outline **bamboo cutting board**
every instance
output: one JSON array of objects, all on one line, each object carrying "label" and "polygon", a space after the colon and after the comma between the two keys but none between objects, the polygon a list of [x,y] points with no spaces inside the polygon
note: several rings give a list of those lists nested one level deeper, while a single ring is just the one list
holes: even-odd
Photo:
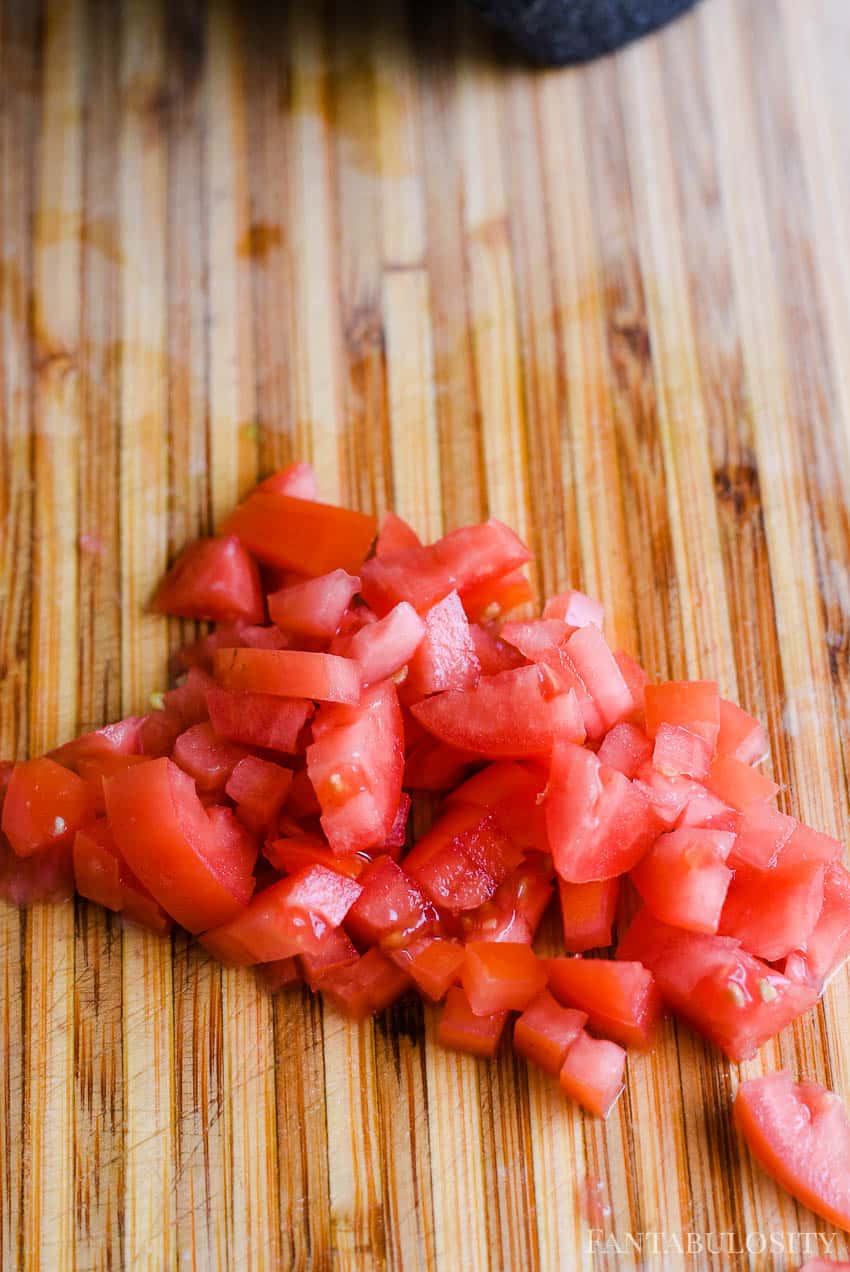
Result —
[{"label": "bamboo cutting board", "polygon": [[[535,550],[538,593],[572,583],[604,597],[613,635],[660,676],[711,676],[769,723],[783,806],[846,838],[850,678],[850,7],[845,0],[709,0],[660,36],[581,70],[529,72],[458,6],[384,0],[314,4],[184,0],[0,0],[0,525],[0,742],[9,756],[40,752],[82,729],[145,707],[182,632],[143,608],[169,556],[225,513],[259,475],[297,456],[314,461],[326,496],[378,511],[392,505],[426,535],[493,513],[515,526]],[[755,1169],[730,1129],[729,1096],[740,1077],[783,1064],[850,1097],[850,980],[842,972],[817,1011],[740,1070],[670,1023],[652,1057],[630,1057],[627,1094],[606,1126],[585,1117],[509,1054],[490,1066],[436,1048],[433,1011],[405,1003],[371,1026],[351,1027],[305,994],[269,999],[249,974],[221,970],[188,940],[157,941],[84,904],[0,913],[0,1265],[5,1269],[527,1269],[634,1268],[642,1232],[644,1268],[796,1268],[795,1233],[834,1234]]]}]

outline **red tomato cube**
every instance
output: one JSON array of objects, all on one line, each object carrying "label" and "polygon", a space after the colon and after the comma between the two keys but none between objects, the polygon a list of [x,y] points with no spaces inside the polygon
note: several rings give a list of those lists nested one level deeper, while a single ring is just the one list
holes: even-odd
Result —
[{"label": "red tomato cube", "polygon": [[473,1012],[463,989],[454,985],[448,991],[438,1026],[437,1034],[439,1042],[447,1048],[482,1057],[492,1058],[496,1054],[509,1014],[506,1010],[487,1016],[477,1015]]},{"label": "red tomato cube", "polygon": [[654,739],[662,724],[679,725],[701,734],[714,746],[718,737],[720,701],[717,683],[713,681],[701,681],[681,682],[670,681],[655,685],[647,685],[644,694],[646,729],[649,736]]},{"label": "red tomato cube", "polygon": [[569,1097],[595,1116],[606,1119],[624,1088],[624,1079],[626,1052],[615,1043],[606,1039],[595,1039],[582,1032],[569,1048],[559,1078],[561,1089]]},{"label": "red tomato cube", "polygon": [[358,664],[363,684],[370,685],[394,675],[410,662],[424,637],[426,629],[424,621],[408,602],[400,602],[384,618],[362,627],[346,640],[345,648],[334,651],[343,653]]},{"label": "red tomato cube", "polygon": [[374,517],[355,511],[272,492],[260,491],[250,496],[224,521],[224,533],[235,534],[258,560],[312,577],[324,575],[338,567],[351,574],[358,574],[375,538],[377,523]]},{"label": "red tomato cube", "polygon": [[564,947],[568,953],[583,953],[592,949],[606,947],[612,943],[612,932],[621,886],[619,877],[606,880],[592,881],[584,883],[570,883],[559,878],[558,883],[562,920]]},{"label": "red tomato cube", "polygon": [[503,942],[496,943],[472,942],[466,944],[464,965],[461,974],[461,982],[469,1004],[475,1015],[484,1016],[507,1010],[522,1011],[545,988],[547,976],[543,965],[527,944]]},{"label": "red tomato cube", "polygon": [[491,897],[498,886],[522,860],[522,853],[504,832],[494,815],[474,806],[460,805],[445,812],[416,844],[404,861],[405,870],[412,876],[436,905],[453,913],[475,909]]},{"label": "red tomato cube", "polygon": [[292,781],[292,772],[278,764],[254,756],[248,755],[236,763],[227,781],[225,792],[236,804],[237,816],[250,830],[259,833],[270,828],[283,807]]},{"label": "red tomato cube", "polygon": [[397,948],[409,944],[418,936],[431,929],[437,917],[433,907],[425,898],[419,886],[408,873],[388,857],[379,857],[368,865],[359,877],[362,893],[347,916],[346,925],[349,932],[360,945],[382,945],[386,948]]},{"label": "red tomato cube", "polygon": [[58,903],[68,900],[74,893],[74,877],[71,846],[66,837],[47,848],[26,857],[20,857],[14,852],[5,835],[0,834],[0,898],[18,907],[28,907],[41,902]]},{"label": "red tomato cube", "polygon": [[700,780],[704,780],[710,769],[713,752],[713,745],[701,735],[680,725],[661,723],[657,729],[652,758],[652,762],[657,771],[666,776],[682,776]]},{"label": "red tomato cube", "polygon": [[748,765],[729,756],[718,755],[714,760],[705,781],[705,786],[732,808],[743,811],[753,802],[773,800],[779,789],[778,785]]},{"label": "red tomato cube", "polygon": [[311,865],[317,864],[353,879],[360,879],[368,860],[358,854],[350,855],[335,854],[319,836],[303,834],[279,838],[265,844],[264,853],[266,857],[276,869],[291,875]]},{"label": "red tomato cube", "polygon": [[567,641],[564,649],[594,701],[599,711],[606,729],[627,718],[635,709],[635,702],[613,654],[602,633],[596,625],[589,623],[575,630]]},{"label": "red tomato cube", "polygon": [[650,850],[632,871],[632,881],[651,912],[662,921],[688,930],[713,934],[717,932],[726,898],[733,880],[733,872],[725,865],[735,841],[735,834],[708,829],[683,828],[660,836]]},{"label": "red tomato cube", "polygon": [[820,993],[830,978],[850,956],[850,875],[840,863],[833,863],[825,869],[823,905],[814,927],[809,934],[804,946],[791,952],[785,961],[784,974],[791,980],[814,987]]},{"label": "red tomato cube", "polygon": [[313,704],[302,699],[286,699],[273,694],[236,692],[215,686],[207,691],[207,701],[211,723],[217,735],[245,745],[291,754],[298,748],[299,735],[314,710]]},{"label": "red tomato cube", "polygon": [[268,597],[269,614],[273,622],[286,631],[300,637],[328,639],[335,635],[345,614],[360,586],[360,579],[341,569],[336,569],[329,574],[305,580],[271,593]]},{"label": "red tomato cube", "polygon": [[638,771],[652,756],[653,748],[644,731],[638,725],[625,721],[615,725],[605,736],[597,752],[600,762],[622,773],[631,780]]},{"label": "red tomato cube", "polygon": [[588,1018],[584,1012],[562,1006],[548,991],[544,990],[523,1012],[515,1022],[513,1036],[513,1048],[528,1060],[556,1076],[560,1073],[570,1046],[579,1037]]},{"label": "red tomato cube", "polygon": [[561,619],[546,619],[503,624],[501,636],[513,644],[532,663],[551,668],[565,689],[574,691],[587,736],[593,740],[600,739],[606,730],[604,715],[567,650],[567,643],[573,631]]},{"label": "red tomato cube", "polygon": [[73,847],[73,864],[77,891],[83,896],[113,911],[120,913],[152,931],[162,934],[170,929],[171,921],[162,908],[121,858],[106,818],[90,819],[76,834]]},{"label": "red tomato cube", "polygon": [[327,934],[317,951],[303,953],[298,957],[303,978],[314,992],[320,989],[322,980],[325,976],[349,967],[358,962],[360,955],[357,949],[342,928],[332,928]]},{"label": "red tomato cube", "polygon": [[423,741],[413,747],[408,754],[405,765],[403,781],[405,786],[415,791],[425,791],[442,792],[449,791],[466,777],[472,767],[481,762],[478,753],[456,749],[427,736]]},{"label": "red tomato cube", "polygon": [[375,556],[379,559],[384,559],[405,551],[422,547],[421,541],[413,529],[400,517],[391,511],[387,511],[384,516],[375,546]]},{"label": "red tomato cube", "polygon": [[256,487],[256,491],[290,496],[305,500],[316,500],[318,493],[316,474],[311,463],[301,461],[292,463],[262,480]]},{"label": "red tomato cube", "polygon": [[474,688],[480,678],[480,666],[469,629],[469,624],[457,591],[452,591],[424,614],[425,633],[409,663],[409,671],[402,690],[403,700],[407,702],[417,701],[430,694],[450,690],[462,691]]},{"label": "red tomato cube", "polygon": [[192,726],[179,735],[175,741],[172,758],[184,771],[194,778],[199,791],[209,792],[223,790],[234,768],[247,754],[243,746],[218,736],[209,721]]},{"label": "red tomato cube", "polygon": [[2,831],[15,853],[22,858],[61,844],[70,845],[74,835],[92,809],[92,799],[88,786],[80,777],[47,756],[16,763],[8,780],[2,811]]},{"label": "red tomato cube", "polygon": [[491,898],[475,910],[464,912],[461,918],[462,935],[466,941],[511,942],[531,945],[554,891],[551,881],[551,869],[546,869],[540,854],[531,854],[497,887]]},{"label": "red tomato cube", "polygon": [[725,902],[719,928],[721,934],[738,939],[749,952],[770,962],[779,961],[797,947],[804,947],[816,923],[823,904],[825,867],[821,864],[805,862],[785,865],[781,863],[766,871],[739,861]]},{"label": "red tomato cube", "polygon": [[251,623],[261,623],[266,615],[258,567],[236,536],[230,537],[199,539],[183,550],[159,587],[153,601],[153,607],[163,613],[194,619],[204,619],[217,622],[230,622],[240,617]]},{"label": "red tomato cube", "polygon": [[526,660],[517,648],[498,636],[493,628],[474,622],[470,624],[470,635],[474,645],[483,676],[491,676],[524,665]]},{"label": "red tomato cube", "polygon": [[546,602],[543,611],[543,619],[560,619],[570,627],[577,628],[591,624],[600,629],[603,627],[604,611],[602,603],[589,597],[580,591],[573,590],[551,596]]},{"label": "red tomato cube", "polygon": [[719,731],[717,739],[717,754],[727,756],[747,764],[758,764],[768,757],[769,751],[767,737],[760,723],[744,711],[737,704],[721,698],[719,706]]},{"label": "red tomato cube", "polygon": [[319,987],[326,998],[344,1015],[355,1020],[360,1020],[385,1009],[407,992],[411,984],[409,977],[377,948],[372,948],[349,966],[326,973],[319,982]]},{"label": "red tomato cube", "polygon": [[351,660],[328,654],[295,650],[267,650],[238,648],[217,650],[214,659],[216,680],[224,687],[233,691],[271,694],[291,698],[350,704],[357,704],[361,691],[359,669]]},{"label": "red tomato cube", "polygon": [[268,962],[257,966],[257,971],[262,982],[270,992],[276,992],[290,988],[303,982],[296,956],[287,958]]},{"label": "red tomato cube", "polygon": [[435,1002],[442,1000],[451,986],[457,983],[465,958],[464,947],[455,941],[427,936],[416,940],[409,946],[387,952],[393,961],[408,974],[416,986],[426,997]]},{"label": "red tomato cube", "polygon": [[642,963],[574,957],[544,960],[551,991],[560,1002],[588,1013],[591,1028],[626,1046],[646,1050],[652,1046],[656,1027],[662,1011],[662,1000],[652,973]]},{"label": "red tomato cube", "polygon": [[533,591],[530,581],[522,569],[509,572],[496,579],[488,580],[482,583],[464,588],[461,594],[464,609],[470,621],[494,620],[533,600]]}]

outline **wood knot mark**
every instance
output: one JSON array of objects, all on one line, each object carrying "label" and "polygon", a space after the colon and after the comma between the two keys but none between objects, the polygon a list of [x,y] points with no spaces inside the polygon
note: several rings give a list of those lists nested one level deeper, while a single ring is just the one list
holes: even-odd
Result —
[{"label": "wood knot mark", "polygon": [[761,502],[759,473],[753,456],[749,456],[743,463],[728,463],[717,468],[714,473],[714,485],[716,496],[721,503],[729,507],[738,519],[761,514]]},{"label": "wood knot mark", "polygon": [[280,227],[269,223],[261,222],[252,222],[239,242],[237,250],[240,255],[255,260],[264,260],[271,251],[282,244],[283,236]]},{"label": "wood knot mark", "polygon": [[626,352],[642,364],[649,362],[651,355],[651,343],[648,327],[644,315],[639,313],[628,313],[620,312],[613,315],[610,325],[611,339],[615,351]]},{"label": "wood knot mark", "polygon": [[347,349],[353,356],[364,356],[377,350],[384,351],[384,331],[380,311],[375,307],[366,305],[355,309],[346,324],[345,337]]}]

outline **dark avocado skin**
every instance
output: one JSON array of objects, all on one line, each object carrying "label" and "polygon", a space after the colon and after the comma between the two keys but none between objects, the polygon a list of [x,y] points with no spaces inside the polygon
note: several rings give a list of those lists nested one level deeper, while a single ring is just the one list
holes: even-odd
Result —
[{"label": "dark avocado skin", "polygon": [[555,65],[585,61],[614,50],[624,44],[656,29],[693,6],[696,0],[471,0],[491,23],[509,34],[533,60],[542,64]]}]

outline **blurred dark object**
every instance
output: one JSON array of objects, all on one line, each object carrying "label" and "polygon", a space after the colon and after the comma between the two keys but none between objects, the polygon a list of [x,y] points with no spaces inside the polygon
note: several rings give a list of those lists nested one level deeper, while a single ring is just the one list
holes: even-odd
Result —
[{"label": "blurred dark object", "polygon": [[542,64],[560,64],[585,61],[611,51],[628,42],[656,29],[693,6],[696,0],[471,0],[491,23],[509,34],[536,61]]}]

